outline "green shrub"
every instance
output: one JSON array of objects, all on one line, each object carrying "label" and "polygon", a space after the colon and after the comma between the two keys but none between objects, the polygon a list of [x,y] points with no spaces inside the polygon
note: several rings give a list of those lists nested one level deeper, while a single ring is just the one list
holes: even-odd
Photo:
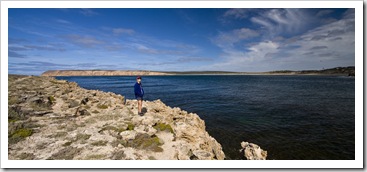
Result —
[{"label": "green shrub", "polygon": [[32,129],[22,128],[18,130],[13,133],[11,137],[19,137],[24,138],[32,135],[33,134],[33,130]]},{"label": "green shrub", "polygon": [[135,127],[134,124],[130,123],[128,123],[127,130],[134,130]]},{"label": "green shrub", "polygon": [[108,141],[98,140],[100,141],[96,141],[92,143],[91,144],[91,145],[96,146],[107,146],[105,145],[109,142]]},{"label": "green shrub", "polygon": [[168,131],[172,133],[174,133],[173,129],[172,128],[169,124],[159,123],[157,123],[152,127],[159,131]]},{"label": "green shrub", "polygon": [[30,107],[35,111],[40,111],[51,110],[51,108],[50,104],[45,103],[41,102],[43,103],[36,103],[32,102],[31,104],[30,102]]},{"label": "green shrub", "polygon": [[19,108],[15,107],[8,107],[8,120],[25,120],[27,118],[23,112],[21,112]]},{"label": "green shrub", "polygon": [[107,109],[108,107],[109,106],[102,104],[104,105],[97,105],[97,108],[102,109]]},{"label": "green shrub", "polygon": [[102,114],[104,115],[99,115],[92,117],[98,121],[106,121],[115,120],[115,121],[121,118],[121,117],[120,115]]},{"label": "green shrub", "polygon": [[90,109],[91,107],[89,105],[85,105],[84,108],[86,109]]},{"label": "green shrub", "polygon": [[157,152],[162,152],[163,150],[160,146],[164,144],[160,141],[160,140],[156,135],[150,136],[147,134],[139,134],[134,138],[136,139],[127,142],[125,146],[130,147],[141,149],[151,150]]},{"label": "green shrub", "polygon": [[80,141],[78,140],[83,141],[88,140],[91,136],[92,135],[78,133],[76,136],[77,137],[73,140],[76,141]]},{"label": "green shrub", "polygon": [[14,144],[22,140],[27,137],[31,136],[33,134],[33,130],[31,129],[25,128],[21,128],[14,131],[14,132],[9,134],[8,137],[8,143],[10,144]]},{"label": "green shrub", "polygon": [[8,119],[8,123],[13,123],[19,120],[13,119]]},{"label": "green shrub", "polygon": [[84,158],[84,160],[99,160],[104,159],[106,155],[102,154],[96,154],[92,155],[89,155]]},{"label": "green shrub", "polygon": [[151,160],[156,160],[156,158],[152,156],[149,156],[148,159]]},{"label": "green shrub", "polygon": [[8,97],[8,105],[12,105],[16,104],[20,102],[17,96],[10,96],[12,97]]},{"label": "green shrub", "polygon": [[126,146],[127,142],[124,140],[119,139],[115,139],[115,140],[111,142],[111,146],[114,147],[116,147],[120,144]]},{"label": "green shrub", "polygon": [[58,138],[65,137],[67,134],[67,132],[58,132],[54,133],[48,136],[50,138]]},{"label": "green shrub", "polygon": [[93,110],[92,113],[101,113],[99,111],[95,110]]},{"label": "green shrub", "polygon": [[49,103],[51,104],[55,103],[56,99],[55,100],[54,96],[49,96],[48,99]]},{"label": "green shrub", "polygon": [[62,146],[67,147],[65,146],[69,146],[74,142],[69,141],[67,142],[62,145]]},{"label": "green shrub", "polygon": [[110,130],[120,133],[126,130],[125,128],[118,128],[113,126],[109,126],[109,125],[104,127],[98,132],[100,133],[107,130]]}]

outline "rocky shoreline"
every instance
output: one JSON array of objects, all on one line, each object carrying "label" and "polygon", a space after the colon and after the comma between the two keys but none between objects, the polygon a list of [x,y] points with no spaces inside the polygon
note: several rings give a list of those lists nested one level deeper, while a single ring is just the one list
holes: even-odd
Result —
[{"label": "rocky shoreline", "polygon": [[[63,80],[57,80],[51,77],[9,75],[8,82],[8,160],[20,160],[24,159],[33,160],[92,160],[96,159],[101,160],[224,160],[225,155],[220,144],[205,131],[205,122],[196,114],[187,112],[176,107],[172,109],[159,100],[151,101],[144,101],[143,106],[144,115],[137,115],[137,105],[136,100],[126,100],[123,96],[108,92],[80,88],[76,83]],[[260,151],[261,156],[265,156],[260,158],[254,157],[260,148],[249,144],[242,144],[241,154],[243,151],[247,159],[266,159],[266,154]]]},{"label": "rocky shoreline", "polygon": [[96,90],[88,90],[78,87],[76,83],[59,80],[49,77],[25,76],[9,76],[8,121],[9,159],[71,159],[75,160],[98,159],[130,159],[134,160],[143,159],[177,159],[181,160],[198,159],[212,160],[217,159],[221,160],[225,158],[221,145],[205,131],[205,123],[195,114],[186,112],[177,108],[169,107],[159,100],[151,102],[145,101],[143,107],[146,113],[142,116],[137,116],[136,100],[125,100],[123,96]]}]

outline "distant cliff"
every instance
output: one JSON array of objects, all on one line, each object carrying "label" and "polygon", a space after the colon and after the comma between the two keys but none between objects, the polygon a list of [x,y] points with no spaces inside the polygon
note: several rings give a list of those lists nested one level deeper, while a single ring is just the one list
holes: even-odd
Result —
[{"label": "distant cliff", "polygon": [[135,76],[142,75],[140,76],[158,75],[336,75],[355,76],[355,69],[354,65],[349,67],[339,67],[327,69],[319,70],[301,70],[299,71],[283,70],[264,72],[240,72],[218,71],[195,71],[173,72],[147,71],[111,70],[50,70],[43,73],[42,76]]},{"label": "distant cliff", "polygon": [[42,72],[42,76],[129,76],[144,75],[142,76],[151,75],[170,75],[169,73],[150,71],[131,71],[111,70],[50,70],[43,73]]},{"label": "distant cliff", "polygon": [[342,75],[351,76],[355,76],[355,68],[354,66],[350,66],[348,67],[339,67],[326,69],[320,70],[311,70],[293,71],[287,70],[279,71],[275,71],[267,72],[265,73],[274,74],[281,74],[300,75]]}]

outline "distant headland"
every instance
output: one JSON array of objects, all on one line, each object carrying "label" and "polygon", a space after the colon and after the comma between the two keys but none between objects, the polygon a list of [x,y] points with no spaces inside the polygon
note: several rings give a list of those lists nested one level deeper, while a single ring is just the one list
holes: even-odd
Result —
[{"label": "distant headland", "polygon": [[355,66],[350,66],[348,67],[338,67],[320,70],[303,70],[297,71],[287,70],[283,70],[264,72],[241,72],[219,71],[189,71],[179,72],[175,71],[171,72],[159,71],[133,70],[50,70],[45,72],[40,75],[45,76],[135,76],[139,75],[144,76],[153,76],[176,75],[334,75],[351,76],[355,76]]}]

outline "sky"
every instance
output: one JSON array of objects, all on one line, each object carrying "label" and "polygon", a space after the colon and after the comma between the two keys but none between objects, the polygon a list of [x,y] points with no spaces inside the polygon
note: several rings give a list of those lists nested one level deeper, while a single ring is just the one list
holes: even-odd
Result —
[{"label": "sky", "polygon": [[54,8],[44,9],[10,8],[8,12],[8,74],[17,74],[39,75],[48,70],[139,70],[162,71],[225,71],[248,72],[262,72],[278,70],[318,70],[336,67],[355,66],[355,9],[290,8],[286,9],[252,8],[167,8],[163,9],[155,8],[105,8],[84,9],[78,8],[60,9]]}]

